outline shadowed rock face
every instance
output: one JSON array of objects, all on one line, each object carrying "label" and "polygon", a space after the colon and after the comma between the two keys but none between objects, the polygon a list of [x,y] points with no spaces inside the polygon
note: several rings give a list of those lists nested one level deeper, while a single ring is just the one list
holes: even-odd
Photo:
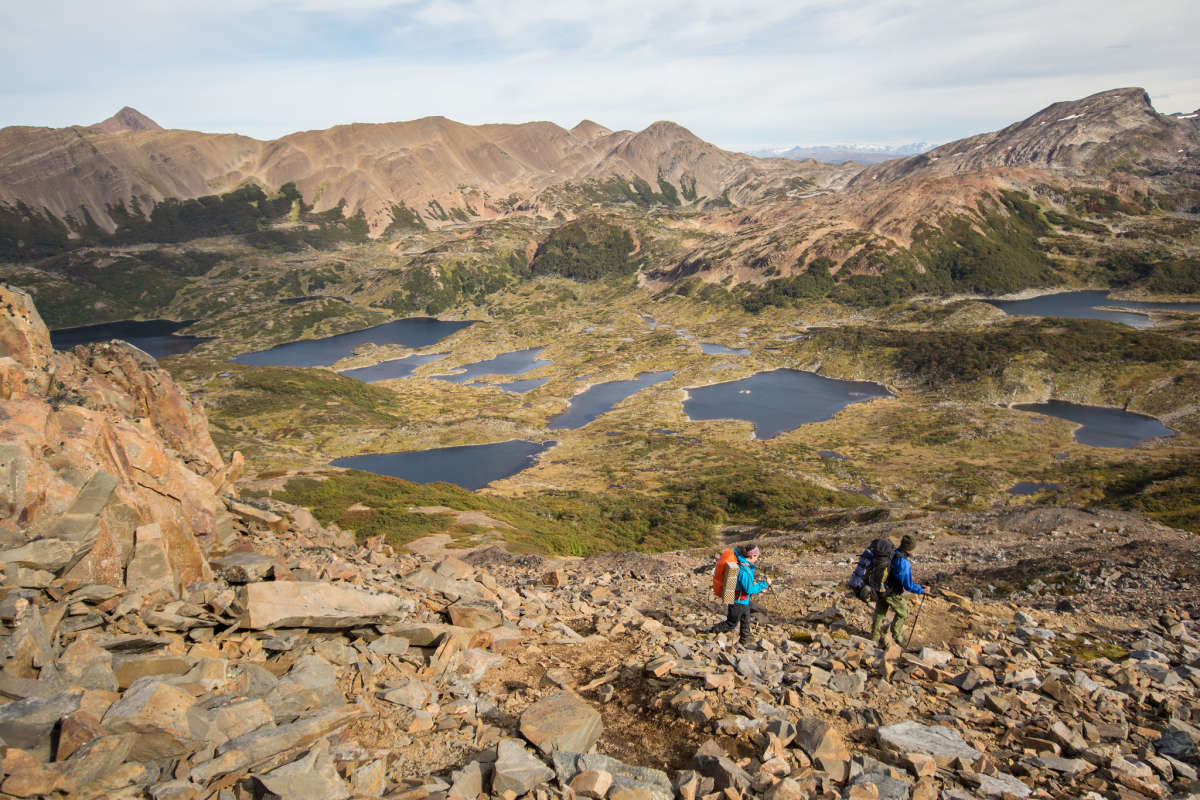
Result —
[{"label": "shadowed rock face", "polygon": [[[0,422],[0,555],[17,585],[45,586],[54,580],[124,586],[135,543],[135,531],[154,522],[156,546],[164,552],[153,585],[177,592],[180,586],[212,578],[205,554],[232,532],[232,520],[218,492],[226,490],[230,475],[210,437],[205,417],[152,358],[124,342],[114,341],[62,353],[51,350],[46,329],[27,294],[0,285],[0,395],[4,413]],[[136,564],[144,572],[144,559]]]}]

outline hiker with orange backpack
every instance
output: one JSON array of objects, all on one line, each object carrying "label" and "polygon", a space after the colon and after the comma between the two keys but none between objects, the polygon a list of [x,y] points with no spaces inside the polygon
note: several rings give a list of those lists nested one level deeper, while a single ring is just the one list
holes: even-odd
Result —
[{"label": "hiker with orange backpack", "polygon": [[756,545],[744,544],[723,553],[714,572],[714,593],[723,599],[727,607],[727,618],[710,629],[709,633],[723,633],[739,627],[739,643],[744,646],[752,644],[751,632],[752,614],[756,610],[750,603],[750,597],[763,591],[771,585],[770,577],[760,581],[755,581],[755,564],[762,552]]}]

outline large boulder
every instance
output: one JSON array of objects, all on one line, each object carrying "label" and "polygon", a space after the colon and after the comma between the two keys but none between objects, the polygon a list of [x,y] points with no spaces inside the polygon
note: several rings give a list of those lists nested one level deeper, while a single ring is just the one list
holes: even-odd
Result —
[{"label": "large boulder", "polygon": [[982,753],[969,745],[957,731],[947,727],[924,725],[911,720],[880,727],[877,731],[877,737],[881,746],[899,753],[914,752],[929,754],[942,766],[947,766],[956,758],[973,761],[981,757]]},{"label": "large boulder", "polygon": [[653,768],[627,764],[610,757],[595,753],[576,753],[559,750],[550,754],[560,784],[569,785],[576,776],[582,773],[598,773],[610,776],[612,790],[624,789],[648,792],[652,800],[673,800],[675,793],[670,779],[665,772]]},{"label": "large boulder", "polygon": [[297,760],[261,775],[257,779],[269,792],[282,798],[320,798],[324,800],[346,800],[351,796],[345,782],[338,773],[326,740],[321,740],[309,753]]},{"label": "large boulder", "polygon": [[523,746],[519,739],[502,739],[497,748],[497,757],[494,767],[492,789],[493,795],[499,796],[510,790],[515,797],[525,794],[540,784],[552,779],[556,773]]},{"label": "large boulder", "polygon": [[207,731],[193,695],[185,690],[151,678],[142,678],[108,709],[102,720],[105,729],[113,733],[127,733],[135,735],[129,757],[141,761],[152,761],[183,755],[202,746]]},{"label": "large boulder", "polygon": [[601,734],[603,727],[600,714],[574,693],[560,692],[551,695],[533,704],[520,717],[520,732],[530,742],[543,752],[548,753],[555,750],[564,750],[577,753],[586,753],[591,749]]},{"label": "large boulder", "polygon": [[0,738],[6,745],[29,751],[42,760],[49,760],[53,733],[63,719],[78,710],[82,697],[78,691],[57,693],[44,697],[31,697],[0,706]]}]

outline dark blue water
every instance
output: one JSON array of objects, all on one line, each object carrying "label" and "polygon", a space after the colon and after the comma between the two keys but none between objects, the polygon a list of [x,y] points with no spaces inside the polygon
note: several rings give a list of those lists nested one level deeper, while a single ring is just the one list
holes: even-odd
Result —
[{"label": "dark blue water", "polygon": [[432,318],[407,318],[360,330],[319,339],[298,341],[280,345],[268,350],[241,354],[232,359],[238,363],[258,365],[301,366],[327,366],[350,355],[359,347],[366,344],[388,345],[393,344],[416,348],[431,345],[472,324],[468,321],[443,321]]},{"label": "dark blue water", "polygon": [[193,323],[197,320],[175,321],[158,319],[145,321],[123,321],[56,330],[49,333],[52,345],[55,349],[66,350],[77,345],[119,339],[127,341],[155,358],[187,353],[202,342],[209,341],[211,337],[178,336],[173,333]]},{"label": "dark blue water", "polygon": [[1076,441],[1093,447],[1130,448],[1144,441],[1154,438],[1174,435],[1175,431],[1165,426],[1155,418],[1118,409],[1080,405],[1062,401],[1052,400],[1046,403],[1015,405],[1017,409],[1060,418],[1078,423],[1082,426],[1074,432]]},{"label": "dark blue water", "polygon": [[427,355],[411,355],[403,358],[386,361],[366,367],[341,371],[340,374],[368,383],[408,377],[420,366],[445,357],[448,353],[440,353]]},{"label": "dark blue water", "polygon": [[718,354],[741,355],[749,355],[750,351],[744,348],[730,348],[722,345],[711,343],[701,343],[701,349],[704,354]]},{"label": "dark blue water", "polygon": [[1050,316],[1084,319],[1102,319],[1121,323],[1138,328],[1152,327],[1153,323],[1146,314],[1117,311],[1101,310],[1096,306],[1108,306],[1131,309],[1200,311],[1200,303],[1163,303],[1110,299],[1106,291],[1079,291],[1045,295],[1025,300],[1008,301],[986,300],[1010,315]]},{"label": "dark blue water", "polygon": [[540,454],[557,443],[553,441],[538,443],[521,440],[511,440],[497,443],[367,455],[342,458],[332,462],[333,466],[346,467],[399,478],[422,484],[443,481],[471,490],[477,490],[496,480],[508,477],[533,465]]},{"label": "dark blue water", "polygon": [[472,379],[485,375],[518,375],[539,367],[552,364],[550,360],[540,360],[538,357],[544,348],[540,347],[503,353],[491,359],[464,365],[459,369],[463,371],[450,374],[431,376],[436,379],[457,383],[465,383]]},{"label": "dark blue water", "polygon": [[1023,482],[1018,482],[1009,488],[1007,492],[1012,495],[1021,496],[1029,496],[1043,491],[1052,490],[1057,490],[1061,487],[1057,484],[1051,483]]},{"label": "dark blue water", "polygon": [[731,418],[748,420],[755,425],[755,438],[768,439],[804,424],[826,420],[848,405],[877,397],[892,396],[883,386],[870,382],[836,380],[792,369],[779,369],[769,372],[759,373],[741,380],[688,389],[690,396],[684,403],[684,411],[692,420],[723,419]]},{"label": "dark blue water", "polygon": [[650,373],[641,373],[635,379],[602,383],[591,387],[573,398],[568,410],[550,422],[548,428],[553,429],[567,429],[571,430],[581,428],[609,410],[619,402],[645,388],[667,380],[674,376],[674,370]]}]

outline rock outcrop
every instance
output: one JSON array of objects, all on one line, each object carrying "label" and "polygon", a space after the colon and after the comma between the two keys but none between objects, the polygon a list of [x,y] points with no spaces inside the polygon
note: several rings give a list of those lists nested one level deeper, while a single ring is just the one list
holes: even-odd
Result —
[{"label": "rock outcrop", "polygon": [[219,493],[229,476],[208,432],[206,418],[152,358],[126,343],[115,341],[60,354],[51,348],[47,331],[27,294],[0,286],[0,391],[4,412],[0,427],[0,561],[5,564],[7,585],[37,590],[57,582],[70,587],[94,584],[125,588],[129,572],[139,585],[177,595],[182,587],[212,577],[206,555],[231,543],[234,521]]}]

